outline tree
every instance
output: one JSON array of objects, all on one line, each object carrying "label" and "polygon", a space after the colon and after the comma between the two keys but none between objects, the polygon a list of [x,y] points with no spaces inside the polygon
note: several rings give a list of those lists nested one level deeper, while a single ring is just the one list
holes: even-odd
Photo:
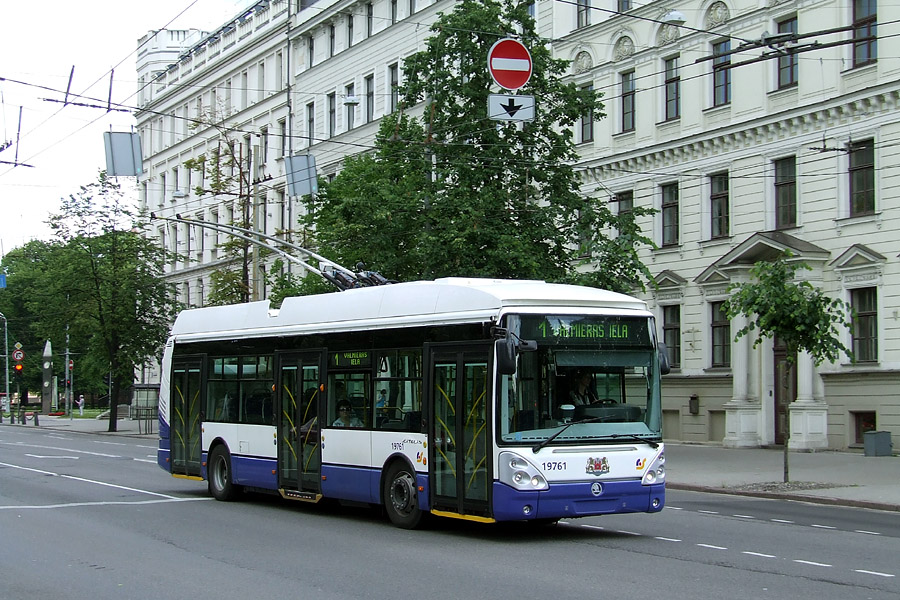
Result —
[{"label": "tree", "polygon": [[[798,269],[812,270],[807,264],[794,260],[791,252],[787,252],[771,262],[756,262],[750,270],[752,281],[730,285],[731,296],[723,303],[723,309],[730,319],[742,314],[748,318],[748,324],[738,331],[735,340],[758,331],[753,347],[757,347],[766,338],[777,338],[785,344],[788,363],[793,366],[798,351],[805,351],[811,356],[817,366],[826,361],[833,362],[838,360],[842,354],[852,355],[841,341],[840,328],[851,328],[851,306],[839,299],[830,298],[808,281],[794,281]],[[784,446],[784,483],[789,482],[788,444],[790,429],[788,424]]]},{"label": "tree", "polygon": [[41,326],[45,331],[69,330],[73,338],[85,340],[85,359],[103,371],[113,374],[109,431],[116,431],[117,399],[123,386],[133,383],[135,368],[159,353],[166,338],[169,326],[178,308],[174,295],[162,278],[163,251],[141,234],[141,223],[127,205],[120,187],[101,172],[98,182],[81,188],[80,192],[62,200],[60,213],[50,217],[49,222],[59,239],[58,249],[64,260],[55,262],[40,283],[46,294],[40,302]]},{"label": "tree", "polygon": [[[350,158],[333,182],[323,185],[321,195],[309,199],[307,223],[315,226],[320,252],[347,265],[361,261],[391,278],[404,280],[456,275],[563,280],[592,283],[572,273],[586,255],[606,265],[608,252],[619,252],[600,231],[587,225],[617,227],[623,223],[639,234],[632,221],[621,221],[604,202],[584,198],[579,191],[572,127],[583,115],[603,116],[598,92],[561,81],[568,62],[553,59],[545,41],[539,38],[525,2],[510,0],[462,0],[434,23],[424,49],[403,61],[404,83],[397,89],[398,110],[383,119],[372,154]],[[534,73],[522,92],[536,97],[535,119],[528,122],[495,121],[488,118],[488,97],[494,87],[486,67],[488,50],[499,38],[517,37],[530,49]],[[621,254],[619,269],[632,288],[649,275],[634,252]],[[405,111],[425,101],[421,117],[412,117]],[[646,238],[634,234],[629,243],[647,243]]]}]

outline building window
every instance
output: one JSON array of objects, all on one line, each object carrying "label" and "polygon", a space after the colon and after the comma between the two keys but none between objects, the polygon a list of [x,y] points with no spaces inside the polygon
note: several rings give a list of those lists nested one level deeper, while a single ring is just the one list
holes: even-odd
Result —
[{"label": "building window", "polygon": [[409,0],[408,12],[409,16],[412,16],[416,11],[416,0]]},{"label": "building window", "polygon": [[536,16],[536,1],[532,1],[531,3],[530,1],[527,7],[528,11],[528,15],[533,18],[537,17]]},{"label": "building window", "polygon": [[669,363],[672,368],[676,368],[680,367],[681,352],[680,309],[679,305],[663,306],[663,340],[666,346],[668,353]]},{"label": "building window", "polygon": [[352,84],[345,87],[345,99],[349,100],[352,99],[352,101],[345,104],[346,108],[346,128],[348,131],[353,129],[355,125],[355,108],[356,110],[355,86]]},{"label": "building window", "polygon": [[723,302],[711,302],[711,325],[712,347],[712,367],[730,367],[731,344],[730,325],[727,315],[723,309]]},{"label": "building window", "polygon": [[877,41],[875,37],[877,33],[877,0],[853,0],[853,38],[860,41],[855,42],[853,46],[853,66],[857,67],[873,63],[877,60]]},{"label": "building window", "polygon": [[590,0],[577,0],[576,11],[576,28],[582,28],[590,25]]},{"label": "building window", "polygon": [[374,80],[374,75],[369,75],[365,77],[365,86],[366,108],[365,119],[366,123],[371,122],[374,118],[375,87]]},{"label": "building window", "polygon": [[306,105],[307,129],[308,145],[310,146],[314,143],[315,127],[315,107],[314,102],[311,102]]},{"label": "building window", "polygon": [[[582,116],[580,120],[581,138],[581,142],[589,142],[593,140],[593,111],[589,110],[586,114]],[[585,91],[593,91],[593,85],[584,85],[581,89]]]},{"label": "building window", "polygon": [[366,12],[366,36],[367,38],[372,36],[374,32],[374,10],[373,3],[370,2],[365,4]]},{"label": "building window", "polygon": [[633,6],[632,0],[617,0],[617,12],[625,12],[631,10]]},{"label": "building window", "polygon": [[622,131],[626,132],[635,130],[635,87],[634,70],[626,73],[621,74],[621,83]]},{"label": "building window", "polygon": [[346,25],[347,45],[348,48],[352,46],[354,41],[354,16],[351,12],[347,17]]},{"label": "building window", "polygon": [[620,192],[615,195],[615,201],[617,204],[618,209],[617,211],[619,215],[629,214],[633,212],[633,191],[631,190]]},{"label": "building window", "polygon": [[665,67],[664,71],[665,75],[665,120],[670,120],[680,118],[680,88],[679,57],[674,57],[669,59],[665,60]]},{"label": "building window", "polygon": [[328,137],[333,137],[336,132],[336,97],[335,93],[327,94],[328,120]]},{"label": "building window", "polygon": [[727,40],[713,44],[713,76],[714,82],[713,89],[714,95],[713,106],[722,106],[730,103],[731,97],[731,76],[730,41]]},{"label": "building window", "polygon": [[[796,54],[790,53],[789,54],[778,57],[778,88],[783,89],[789,87],[796,86],[798,82],[798,59]],[[777,30],[779,34],[796,34],[798,22],[796,16],[782,21],[777,24]]]},{"label": "building window", "polygon": [[328,57],[334,56],[336,47],[336,29],[334,24],[329,24],[328,29],[329,42],[328,47]]},{"label": "building window", "polygon": [[849,155],[850,211],[851,216],[871,214],[875,212],[875,181],[874,144],[873,140],[860,141],[848,144]]},{"label": "building window", "polygon": [[876,362],[878,357],[877,320],[877,300],[876,287],[851,289],[851,304],[854,314],[852,321],[852,349],[854,362]]},{"label": "building window", "polygon": [[797,223],[797,200],[796,177],[796,157],[792,156],[774,161],[775,175],[775,229],[784,229],[796,227]]},{"label": "building window", "polygon": [[313,35],[309,35],[307,38],[307,68],[311,68],[314,64],[315,44],[315,39]]},{"label": "building window", "polygon": [[679,222],[678,213],[679,209],[678,192],[678,185],[674,183],[661,186],[662,196],[662,203],[661,207],[662,219],[662,246],[673,246],[678,244],[679,234]]},{"label": "building window", "polygon": [[279,157],[285,156],[288,150],[287,143],[287,134],[286,119],[281,119],[277,121],[277,126],[278,142],[279,144],[277,152]]},{"label": "building window", "polygon": [[390,0],[390,20],[391,24],[395,24],[398,19],[398,0]]},{"label": "building window", "polygon": [[390,91],[390,108],[389,112],[392,113],[397,110],[399,103],[399,94],[398,90],[399,84],[399,67],[397,63],[395,63],[388,66]]},{"label": "building window", "polygon": [[864,411],[859,412],[852,412],[851,415],[853,419],[854,427],[854,443],[860,445],[864,444],[864,433],[871,431],[875,431],[877,428],[876,413],[873,411]]},{"label": "building window", "polygon": [[729,181],[728,172],[715,174],[710,176],[710,201],[711,227],[710,231],[712,239],[728,237],[729,233]]}]

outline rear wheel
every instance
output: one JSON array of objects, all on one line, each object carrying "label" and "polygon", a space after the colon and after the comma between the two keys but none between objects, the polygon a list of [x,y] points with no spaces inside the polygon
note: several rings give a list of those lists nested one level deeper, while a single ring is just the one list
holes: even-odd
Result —
[{"label": "rear wheel", "polygon": [[418,505],[418,501],[415,472],[410,469],[406,463],[399,461],[391,465],[384,479],[383,488],[383,498],[385,509],[389,518],[394,525],[406,529],[414,529],[420,525],[424,515]]},{"label": "rear wheel", "polygon": [[234,499],[237,494],[236,486],[232,483],[231,462],[230,452],[225,446],[219,445],[209,455],[207,471],[209,493],[216,499],[222,501],[229,501]]}]

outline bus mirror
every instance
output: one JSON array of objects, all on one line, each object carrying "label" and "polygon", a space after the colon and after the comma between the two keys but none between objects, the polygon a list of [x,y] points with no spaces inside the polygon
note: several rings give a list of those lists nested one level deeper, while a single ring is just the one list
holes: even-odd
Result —
[{"label": "bus mirror", "polygon": [[515,373],[516,369],[516,344],[509,334],[504,337],[495,341],[496,356],[498,373],[502,375],[511,375]]},{"label": "bus mirror", "polygon": [[671,369],[668,358],[668,354],[667,349],[665,343],[661,342],[658,345],[658,354],[660,369],[660,374],[665,375],[670,373]]}]

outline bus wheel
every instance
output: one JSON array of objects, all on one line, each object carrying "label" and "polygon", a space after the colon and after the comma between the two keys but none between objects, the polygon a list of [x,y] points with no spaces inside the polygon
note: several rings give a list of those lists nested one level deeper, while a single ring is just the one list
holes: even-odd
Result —
[{"label": "bus wheel", "polygon": [[216,499],[220,501],[228,501],[234,499],[236,495],[236,489],[232,482],[231,469],[231,459],[230,454],[225,446],[220,445],[213,450],[208,460],[208,465],[207,472],[209,493]]},{"label": "bus wheel", "polygon": [[419,526],[424,514],[418,506],[415,475],[404,462],[399,461],[392,464],[388,470],[383,485],[383,498],[386,511],[392,523],[397,526],[406,529],[413,529]]}]

